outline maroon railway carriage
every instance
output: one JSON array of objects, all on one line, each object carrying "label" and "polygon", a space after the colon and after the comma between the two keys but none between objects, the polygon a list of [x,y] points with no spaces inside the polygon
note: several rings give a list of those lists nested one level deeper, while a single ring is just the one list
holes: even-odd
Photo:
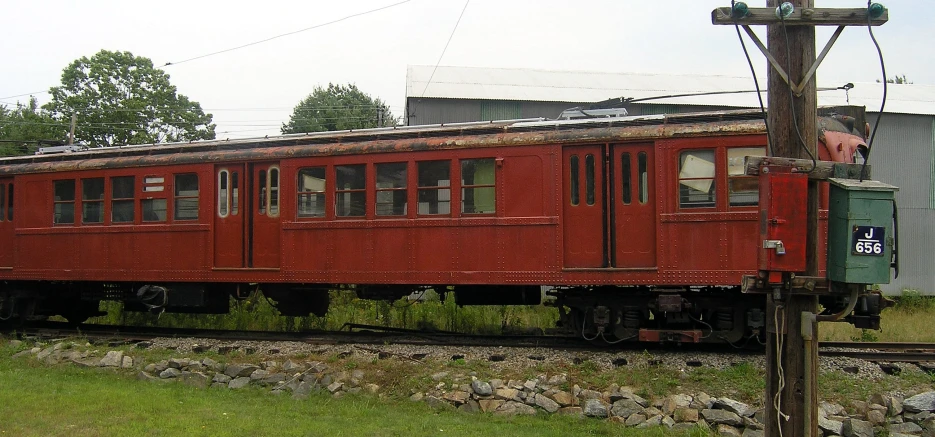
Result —
[{"label": "maroon railway carriage", "polygon": [[[97,313],[100,300],[120,300],[127,309],[214,313],[228,312],[229,297],[242,298],[258,287],[287,315],[323,314],[328,308],[328,289],[352,285],[363,299],[395,299],[428,287],[450,290],[459,304],[539,304],[542,286],[552,286],[565,326],[590,339],[612,342],[621,340],[736,341],[756,335],[763,324],[763,298],[739,294],[740,276],[756,271],[758,179],[743,174],[743,156],[767,154],[763,124],[757,111],[727,112],[567,121],[516,121],[336,132],[244,140],[108,148],[83,152],[0,159],[0,318],[61,315],[77,323]],[[847,117],[824,119],[822,127],[846,140],[821,147],[822,158],[851,161],[862,140],[846,125]]]}]

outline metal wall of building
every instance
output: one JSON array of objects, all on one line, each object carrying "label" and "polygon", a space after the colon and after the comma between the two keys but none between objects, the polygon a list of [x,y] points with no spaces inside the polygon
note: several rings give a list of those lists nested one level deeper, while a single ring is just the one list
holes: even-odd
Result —
[{"label": "metal wall of building", "polygon": [[[897,186],[899,190],[896,196],[899,216],[899,243],[900,275],[889,284],[880,286],[886,293],[898,295],[904,289],[913,289],[927,295],[935,295],[935,223],[935,209],[932,204],[935,191],[935,181],[933,175],[935,140],[935,117],[927,115],[895,114],[886,113],[883,117],[874,141],[869,162],[872,167],[873,179]],[[872,127],[876,121],[877,113],[866,116]]]},{"label": "metal wall of building", "polygon": [[[407,98],[406,125],[419,125],[528,118],[557,118],[564,110],[576,107],[588,108],[593,103],[587,102],[504,101],[494,100],[424,98],[423,98]],[[644,103],[633,103],[628,106],[629,115],[650,115],[683,112],[694,112],[733,109],[725,107],[694,105],[675,105]]]}]

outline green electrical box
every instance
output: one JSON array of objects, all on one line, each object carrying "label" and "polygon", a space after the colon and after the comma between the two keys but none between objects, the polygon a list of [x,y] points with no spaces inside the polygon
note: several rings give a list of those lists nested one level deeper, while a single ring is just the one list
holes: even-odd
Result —
[{"label": "green electrical box", "polygon": [[897,187],[876,181],[864,180],[830,178],[830,185],[827,258],[828,277],[832,281],[856,284],[888,284],[890,280],[890,270],[895,238],[894,222],[895,194]]}]

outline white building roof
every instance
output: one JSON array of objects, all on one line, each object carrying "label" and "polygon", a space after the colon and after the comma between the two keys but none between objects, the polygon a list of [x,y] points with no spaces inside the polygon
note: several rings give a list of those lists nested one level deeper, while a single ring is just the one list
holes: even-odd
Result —
[{"label": "white building roof", "polygon": [[[667,95],[732,91],[752,91],[746,93],[702,95],[651,100],[644,103],[746,107],[759,107],[752,77],[600,72],[440,66],[436,70],[434,66],[409,65],[407,73],[407,97],[574,102],[597,102],[616,97],[641,98]],[[910,84],[889,85],[885,113],[897,113],[935,115],[935,86]],[[878,112],[883,93],[883,83],[854,82],[854,88],[847,93],[839,89],[818,91],[819,105],[843,105],[848,104],[866,107],[868,112]],[[819,79],[818,88],[837,88],[844,83],[825,83]],[[759,78],[765,104],[766,75]]]}]

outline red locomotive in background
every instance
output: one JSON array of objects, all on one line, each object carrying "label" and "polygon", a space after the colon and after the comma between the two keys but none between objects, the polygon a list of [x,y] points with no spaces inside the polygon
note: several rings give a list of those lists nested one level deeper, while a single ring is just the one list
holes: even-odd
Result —
[{"label": "red locomotive in background", "polygon": [[[740,341],[758,336],[764,323],[764,298],[739,293],[741,277],[756,271],[758,224],[758,179],[744,174],[744,156],[767,155],[767,138],[759,111],[723,112],[556,121],[513,121],[302,134],[256,139],[123,147],[36,156],[0,159],[0,319],[59,314],[77,323],[97,314],[100,300],[124,301],[126,309],[200,313],[227,313],[230,297],[243,297],[258,286],[287,315],[325,314],[329,290],[351,285],[361,298],[394,300],[421,289],[449,290],[460,305],[539,304],[542,286],[551,286],[565,327],[595,341]],[[861,120],[839,115],[823,117],[819,158],[852,163],[864,146]]]}]

